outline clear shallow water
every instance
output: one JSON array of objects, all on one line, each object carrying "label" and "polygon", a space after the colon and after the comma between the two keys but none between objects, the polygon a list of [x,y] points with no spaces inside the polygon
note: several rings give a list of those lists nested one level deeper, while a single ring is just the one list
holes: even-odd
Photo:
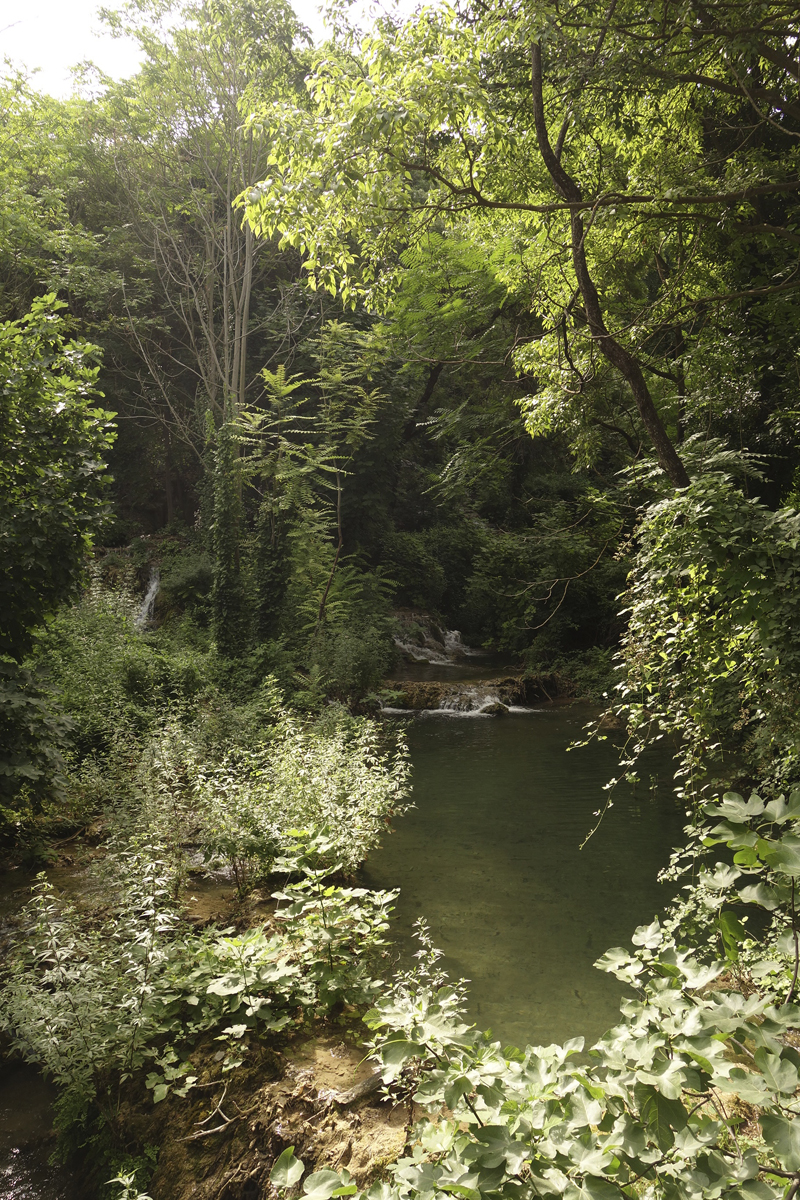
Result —
[{"label": "clear shallow water", "polygon": [[[56,1146],[53,1131],[53,1105],[57,1091],[33,1067],[23,1063],[0,1058],[0,1200],[84,1200],[87,1192],[74,1170],[49,1161]],[[0,872],[0,955],[6,952],[13,929],[10,919],[28,902],[33,878],[30,872],[19,869]],[[49,878],[59,888],[80,890],[80,877],[76,871],[54,869],[47,872]]]},{"label": "clear shallow water", "polygon": [[[565,753],[594,710],[578,705],[491,717],[457,717],[434,714],[408,724],[416,808],[398,821],[394,832],[370,858],[363,874],[369,887],[400,887],[395,933],[405,956],[414,947],[409,936],[414,919],[425,915],[451,977],[470,978],[470,1017],[507,1044],[546,1044],[582,1034],[592,1040],[617,1021],[621,985],[591,965],[609,946],[627,944],[636,926],[651,920],[670,898],[655,878],[681,837],[684,818],[671,793],[671,765],[666,757],[645,763],[642,786],[616,788],[613,807],[586,848],[578,849],[606,798],[601,786],[615,773],[616,753],[608,741]],[[661,767],[662,784],[653,791],[647,778]]]},{"label": "clear shallow water", "polygon": [[68,1169],[48,1162],[56,1143],[52,1134],[52,1103],[56,1090],[48,1085],[35,1070],[23,1064],[0,1061],[0,1200],[79,1200],[83,1193],[79,1182]]}]

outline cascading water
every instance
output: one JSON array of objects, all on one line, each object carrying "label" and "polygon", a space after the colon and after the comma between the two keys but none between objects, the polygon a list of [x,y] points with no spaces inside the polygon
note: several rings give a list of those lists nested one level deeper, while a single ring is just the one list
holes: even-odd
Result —
[{"label": "cascading water", "polygon": [[508,711],[508,706],[499,695],[490,690],[476,686],[470,686],[448,696],[442,698],[437,708],[429,711],[439,711],[462,715],[493,715],[501,712]]},{"label": "cascading water", "polygon": [[484,651],[475,649],[466,645],[462,640],[462,636],[459,630],[446,630],[443,635],[443,642],[447,653],[453,659],[468,657],[483,657]]},{"label": "cascading water", "polygon": [[520,710],[518,705],[525,700],[526,690],[520,674],[500,676],[496,667],[489,666],[487,660],[493,656],[484,650],[475,649],[465,644],[459,630],[445,630],[426,614],[399,612],[400,630],[394,641],[404,658],[394,677],[387,680],[387,689],[395,694],[383,708],[384,713],[437,713],[452,716],[492,716]]},{"label": "cascading water", "polygon": [[454,659],[441,649],[433,645],[422,645],[396,638],[394,640],[396,647],[413,662],[449,665]]},{"label": "cascading water", "polygon": [[531,702],[536,703],[545,698],[536,686],[532,686],[520,674],[483,679],[474,678],[455,681],[387,681],[388,702],[381,711],[388,714],[444,715],[454,717],[484,717],[532,711]]},{"label": "cascading water", "polygon": [[158,568],[154,567],[151,572],[148,588],[141,605],[139,611],[134,619],[134,628],[139,631],[144,630],[152,619],[156,600],[160,584],[160,576]]},{"label": "cascading water", "polygon": [[459,630],[442,630],[428,619],[421,616],[408,624],[394,640],[397,647],[406,658],[415,663],[427,663],[435,665],[451,666],[469,657],[481,657],[484,651],[474,649],[464,644]]}]

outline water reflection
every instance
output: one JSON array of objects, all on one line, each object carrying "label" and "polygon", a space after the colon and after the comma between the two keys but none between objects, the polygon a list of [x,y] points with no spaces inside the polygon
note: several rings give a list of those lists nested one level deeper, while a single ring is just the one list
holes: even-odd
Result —
[{"label": "water reflection", "polygon": [[74,1174],[48,1162],[56,1141],[52,1133],[52,1103],[56,1092],[34,1069],[24,1064],[0,1061],[0,1200],[76,1200],[81,1193]]}]

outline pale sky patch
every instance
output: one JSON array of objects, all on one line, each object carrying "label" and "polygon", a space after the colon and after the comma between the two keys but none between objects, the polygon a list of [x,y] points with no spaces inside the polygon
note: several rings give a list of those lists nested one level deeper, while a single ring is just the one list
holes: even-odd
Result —
[{"label": "pale sky patch", "polygon": [[[111,37],[97,15],[100,0],[0,0],[0,60],[10,59],[14,67],[38,70],[32,80],[36,89],[59,98],[67,98],[74,91],[70,69],[85,60],[91,60],[105,73],[116,79],[125,78],[136,73],[141,61],[141,55],[136,43],[129,39]],[[301,21],[309,28],[317,41],[323,37],[324,28],[317,0],[295,0],[293,7]],[[113,1],[105,6],[113,7]]]}]

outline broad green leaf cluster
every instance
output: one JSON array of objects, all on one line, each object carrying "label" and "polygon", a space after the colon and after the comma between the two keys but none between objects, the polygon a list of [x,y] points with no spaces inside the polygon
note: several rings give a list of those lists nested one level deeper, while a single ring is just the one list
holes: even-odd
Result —
[{"label": "broad green leaf cluster", "polygon": [[656,501],[645,510],[638,534],[640,547],[626,594],[628,625],[623,642],[623,674],[612,709],[625,720],[630,732],[628,765],[635,763],[643,746],[658,738],[677,737],[683,795],[691,800],[707,779],[760,778],[773,790],[793,785],[798,778],[797,699],[800,671],[797,606],[800,565],[800,516],[793,506],[771,511],[760,501],[747,496],[728,471],[710,455],[710,467],[684,491]]}]

